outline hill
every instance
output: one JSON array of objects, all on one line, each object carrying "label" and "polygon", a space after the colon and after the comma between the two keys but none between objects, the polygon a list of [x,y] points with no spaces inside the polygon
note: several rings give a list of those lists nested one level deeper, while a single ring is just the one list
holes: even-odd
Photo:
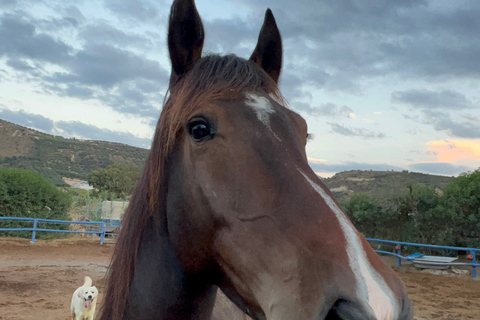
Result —
[{"label": "hill", "polygon": [[142,166],[150,150],[129,146],[124,144],[101,141],[70,139],[47,134],[11,123],[0,119],[0,167],[13,167],[29,169],[44,175],[58,185],[65,185],[61,177],[86,180],[90,171],[103,168],[113,163],[121,163],[138,166]]},{"label": "hill", "polygon": [[[29,169],[42,174],[58,185],[64,185],[62,177],[86,180],[90,171],[103,168],[113,163],[121,163],[138,166],[142,166],[148,155],[149,150],[111,142],[87,140],[68,139],[43,133],[5,121],[0,119],[0,167],[5,166]],[[409,185],[421,184],[442,189],[449,183],[452,177],[440,176],[405,171],[401,172],[387,171],[354,171],[339,172],[332,177],[322,180],[340,201],[348,199],[353,192],[364,192],[385,199],[398,195],[407,190]]]},{"label": "hill", "polygon": [[453,177],[435,175],[404,171],[400,172],[390,171],[366,171],[355,170],[337,173],[332,178],[323,179],[324,184],[333,192],[338,201],[343,201],[348,199],[350,195],[356,192],[363,192],[374,196],[378,199],[387,199],[401,195],[404,192],[408,191],[409,186],[422,185],[430,186],[438,189],[439,192],[444,189],[453,178]]}]

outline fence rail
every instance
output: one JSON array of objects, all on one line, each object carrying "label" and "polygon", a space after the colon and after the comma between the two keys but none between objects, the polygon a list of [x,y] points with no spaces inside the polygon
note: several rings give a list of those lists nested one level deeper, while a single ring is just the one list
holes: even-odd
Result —
[{"label": "fence rail", "polygon": [[435,262],[422,261],[418,263],[426,265],[458,266],[472,266],[472,277],[475,278],[477,277],[477,272],[476,267],[480,267],[480,263],[477,263],[476,258],[476,252],[480,253],[480,249],[476,248],[445,246],[404,242],[388,240],[376,239],[370,238],[366,238],[367,241],[384,243],[393,244],[397,246],[396,253],[391,252],[382,250],[374,250],[379,253],[395,256],[397,257],[397,263],[400,268],[402,260],[414,262],[414,258],[407,256],[402,256],[401,251],[401,246],[408,246],[428,248],[439,249],[443,249],[457,251],[462,251],[469,252],[472,257],[472,262],[463,263],[459,263],[449,262],[451,263]]},{"label": "fence rail", "polygon": [[[31,218],[15,217],[0,217],[0,220],[8,220],[33,221],[33,228],[0,228],[0,231],[32,231],[32,238],[31,242],[34,243],[36,239],[36,231],[49,232],[70,233],[93,234],[98,234],[100,237],[100,242],[102,245],[105,241],[105,236],[114,234],[106,232],[105,222],[72,221],[57,220],[45,219]],[[100,225],[100,231],[86,231],[64,230],[52,229],[38,228],[37,226],[38,222],[52,223],[57,224],[67,224],[90,225]]]},{"label": "fence rail", "polygon": [[[113,242],[105,242],[106,235],[117,235],[106,231],[106,226],[105,222],[70,221],[16,217],[0,217],[0,220],[8,220],[33,221],[33,228],[0,228],[0,231],[32,231],[32,238],[31,242],[34,243],[36,239],[36,231],[45,232],[75,233],[86,234],[98,234],[100,237],[100,244]],[[414,258],[401,255],[401,246],[410,246],[427,248],[452,250],[469,252],[472,257],[472,262],[468,263],[456,263],[430,262],[422,261],[421,264],[434,265],[457,266],[471,266],[473,279],[477,277],[476,267],[480,267],[480,263],[477,263],[476,258],[476,252],[480,253],[480,249],[474,248],[459,247],[412,243],[388,240],[370,238],[366,238],[367,241],[392,244],[398,247],[396,253],[382,250],[374,250],[378,253],[396,256],[398,265],[401,266],[402,260],[413,262]],[[39,228],[37,226],[38,222],[53,223],[75,224],[80,225],[100,225],[100,231],[85,231],[63,230]]]}]

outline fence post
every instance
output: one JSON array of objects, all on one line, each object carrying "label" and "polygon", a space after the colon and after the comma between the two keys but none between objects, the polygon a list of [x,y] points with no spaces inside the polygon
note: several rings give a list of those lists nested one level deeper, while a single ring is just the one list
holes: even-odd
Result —
[{"label": "fence post", "polygon": [[[401,255],[401,244],[397,244],[397,245],[399,249],[397,250],[397,254],[400,255]],[[397,263],[398,267],[401,267],[401,263],[402,259],[398,257],[397,259]]]},{"label": "fence post", "polygon": [[31,243],[35,243],[36,232],[37,224],[37,219],[35,219],[34,222],[33,227],[32,238]]},{"label": "fence post", "polygon": [[105,224],[103,221],[101,224],[100,244],[103,244],[105,239],[105,233],[106,227],[105,229]]},{"label": "fence post", "polygon": [[[473,278],[476,278],[477,275],[476,266],[473,265],[472,268],[472,274]],[[476,263],[476,257],[475,252],[476,251],[472,250],[470,252],[473,257],[472,262],[475,263]]]}]

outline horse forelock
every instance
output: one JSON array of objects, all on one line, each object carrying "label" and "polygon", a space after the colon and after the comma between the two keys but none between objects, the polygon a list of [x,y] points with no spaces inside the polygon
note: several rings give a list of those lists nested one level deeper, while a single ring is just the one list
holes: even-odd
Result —
[{"label": "horse forelock", "polygon": [[137,186],[122,221],[122,229],[116,245],[109,270],[109,277],[116,280],[108,282],[100,320],[116,320],[122,319],[126,306],[130,284],[134,274],[138,251],[143,231],[151,223],[161,228],[165,205],[166,172],[168,171],[168,162],[182,128],[197,107],[212,102],[220,100],[245,100],[245,93],[262,91],[280,103],[287,105],[277,85],[256,63],[231,55],[222,56],[218,55],[208,55],[199,60],[185,76],[169,88],[170,95],[165,103],[157,125],[149,156],[146,163],[141,181]]}]

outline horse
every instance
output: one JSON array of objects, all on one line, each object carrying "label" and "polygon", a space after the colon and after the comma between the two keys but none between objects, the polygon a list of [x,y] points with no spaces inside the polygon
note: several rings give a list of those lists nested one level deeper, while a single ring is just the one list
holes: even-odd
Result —
[{"label": "horse", "polygon": [[134,192],[124,217],[110,267],[100,320],[194,319],[198,320],[211,319],[218,288],[247,315],[256,320],[330,319],[357,320],[408,320],[413,318],[413,308],[400,278],[374,251],[365,239],[354,227],[330,192],[309,166],[305,149],[308,137],[307,125],[304,119],[290,108],[280,92],[278,85],[282,64],[282,39],[271,9],[267,10],[255,49],[248,60],[233,55],[201,54],[205,36],[202,22],[193,0],[174,0],[169,17],[168,47],[172,68],[167,97],[160,115],[142,177]]}]

